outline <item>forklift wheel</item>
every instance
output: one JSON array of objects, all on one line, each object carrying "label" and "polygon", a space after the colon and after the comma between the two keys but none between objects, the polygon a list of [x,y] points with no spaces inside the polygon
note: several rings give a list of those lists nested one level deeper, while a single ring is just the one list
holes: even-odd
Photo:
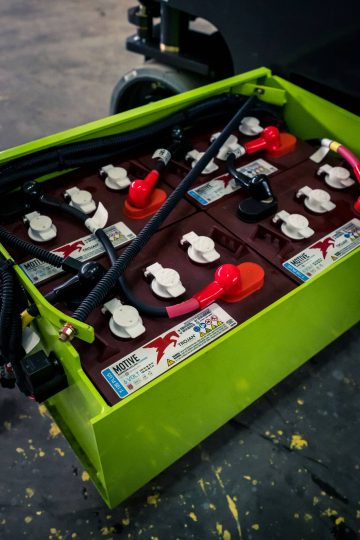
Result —
[{"label": "forklift wheel", "polygon": [[111,115],[166,98],[208,83],[209,81],[206,77],[184,71],[177,70],[172,67],[161,64],[150,60],[143,66],[133,70],[124,75],[117,83],[112,93],[110,107],[110,113]]}]

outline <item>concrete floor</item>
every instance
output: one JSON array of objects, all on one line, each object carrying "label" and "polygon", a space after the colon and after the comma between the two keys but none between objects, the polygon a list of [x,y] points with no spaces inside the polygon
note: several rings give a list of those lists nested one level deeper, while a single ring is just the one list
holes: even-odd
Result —
[{"label": "concrete floor", "polygon": [[0,42],[0,148],[4,149],[106,116],[108,112],[111,92],[117,81],[126,71],[143,63],[142,58],[125,50],[125,38],[135,30],[127,21],[127,8],[137,3],[133,0],[108,0],[104,2],[97,0],[66,0],[45,2],[41,0],[1,0],[0,5],[1,28]]},{"label": "concrete floor", "polygon": [[[38,540],[103,539],[185,540],[189,539],[246,540],[355,540],[360,534],[360,464],[359,457],[360,435],[358,419],[360,414],[359,369],[360,334],[358,325],[342,337],[234,420],[218,431],[114,511],[108,510],[45,409],[13,391],[2,391],[0,395],[0,444],[2,459],[2,474],[0,478],[0,540],[27,538]],[[40,0],[3,0],[0,4],[0,14],[2,23],[0,67],[0,146],[5,148],[77,125],[106,115],[112,88],[121,74],[143,61],[124,50],[124,38],[132,29],[126,22],[126,8],[134,2],[121,0],[44,2]],[[300,437],[296,449],[292,443],[297,433]]]}]

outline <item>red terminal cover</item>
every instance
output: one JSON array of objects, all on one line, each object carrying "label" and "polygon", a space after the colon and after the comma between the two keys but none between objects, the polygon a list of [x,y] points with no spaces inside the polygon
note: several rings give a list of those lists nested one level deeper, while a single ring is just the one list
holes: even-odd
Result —
[{"label": "red terminal cover", "polygon": [[137,220],[141,220],[156,213],[165,201],[167,197],[166,192],[161,189],[154,189],[151,195],[150,201],[147,206],[143,208],[139,208],[134,206],[130,204],[128,200],[125,200],[123,209],[126,216],[131,219]]},{"label": "red terminal cover", "polygon": [[262,132],[261,136],[251,141],[244,143],[244,146],[248,155],[262,150],[266,150],[267,154],[273,157],[280,157],[289,153],[294,150],[297,140],[294,135],[287,133],[280,133],[277,127],[273,126],[266,126]]},{"label": "red terminal cover", "polygon": [[128,198],[128,203],[132,206],[138,208],[145,208],[150,204],[154,188],[159,178],[159,172],[154,169],[148,173],[144,179],[137,179],[133,181],[129,187]]},{"label": "red terminal cover", "polygon": [[226,302],[233,303],[238,302],[261,288],[264,283],[264,271],[262,267],[255,263],[247,262],[239,265],[227,264],[222,265],[215,271],[215,280],[193,296],[199,303],[200,309],[207,306],[217,299],[220,299]]}]

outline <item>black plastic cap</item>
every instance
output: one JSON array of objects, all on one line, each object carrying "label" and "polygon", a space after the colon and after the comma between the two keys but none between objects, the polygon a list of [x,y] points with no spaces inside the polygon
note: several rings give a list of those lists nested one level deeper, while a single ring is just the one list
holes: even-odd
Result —
[{"label": "black plastic cap", "polygon": [[23,359],[21,364],[23,373],[25,377],[27,386],[30,394],[33,395],[36,401],[40,402],[44,401],[68,386],[67,379],[63,368],[61,364],[53,353],[46,357],[45,351],[39,351]]},{"label": "black plastic cap", "polygon": [[275,198],[272,202],[266,203],[262,202],[252,198],[247,198],[239,204],[237,213],[239,218],[244,222],[253,223],[259,222],[263,219],[272,215],[277,212],[277,201]]}]

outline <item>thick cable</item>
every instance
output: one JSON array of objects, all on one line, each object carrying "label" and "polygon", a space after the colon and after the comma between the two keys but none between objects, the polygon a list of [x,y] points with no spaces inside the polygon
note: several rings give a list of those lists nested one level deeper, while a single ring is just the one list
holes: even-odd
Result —
[{"label": "thick cable", "polygon": [[226,164],[228,172],[235,180],[240,186],[244,188],[248,188],[249,181],[249,177],[244,174],[240,171],[237,170],[235,165],[236,157],[234,153],[230,153],[228,157],[227,156]]},{"label": "thick cable", "polygon": [[64,262],[63,258],[55,254],[37,246],[20,238],[6,230],[4,227],[0,226],[0,240],[6,245],[16,248],[20,251],[27,254],[39,259],[43,262],[46,262],[55,267],[60,268],[63,266]]}]

